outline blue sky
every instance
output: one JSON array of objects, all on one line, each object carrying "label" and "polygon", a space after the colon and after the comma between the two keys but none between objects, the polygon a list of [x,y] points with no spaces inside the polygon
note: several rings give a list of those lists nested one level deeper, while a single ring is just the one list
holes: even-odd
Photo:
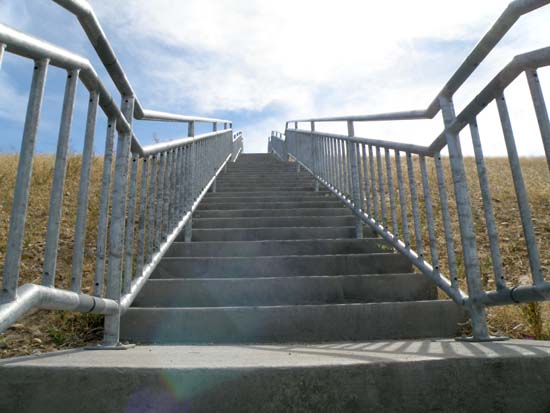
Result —
[{"label": "blue sky", "polygon": [[[375,113],[389,111],[425,108],[468,53],[508,4],[506,0],[463,1],[457,2],[431,0],[380,2],[357,0],[322,2],[306,0],[215,0],[96,0],[91,2],[143,105],[149,109],[233,119],[235,128],[244,130],[246,152],[265,152],[267,137],[272,129],[282,130],[287,119],[299,117]],[[43,38],[89,59],[117,99],[117,94],[75,18],[50,0],[0,0],[0,21],[22,31]],[[547,46],[550,38],[550,6],[521,20],[455,98],[458,111],[516,54]],[[0,152],[18,152],[33,63],[8,54],[0,72]],[[514,124],[521,135],[520,154],[539,155],[543,153],[523,76],[506,91]],[[429,144],[441,130],[441,119],[429,121],[366,124],[356,125],[356,133],[361,136]],[[38,152],[55,152],[65,73],[51,67],[48,79],[45,102],[37,148]],[[165,140],[186,135],[186,125],[136,121],[136,132],[142,142],[151,143],[155,138]],[[503,155],[505,150],[494,108],[490,106],[480,120],[484,147],[490,155]],[[72,152],[81,152],[87,101],[84,88],[80,85],[71,144]],[[105,120],[99,116],[96,137],[96,153],[102,153]],[[550,73],[545,69],[540,72],[546,97],[550,99]],[[343,125],[319,125],[327,131],[345,132]],[[465,142],[465,153],[471,152]]]}]

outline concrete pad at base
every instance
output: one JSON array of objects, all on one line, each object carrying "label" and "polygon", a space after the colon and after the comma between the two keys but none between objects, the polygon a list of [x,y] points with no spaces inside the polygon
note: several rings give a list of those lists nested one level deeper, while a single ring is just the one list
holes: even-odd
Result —
[{"label": "concrete pad at base", "polygon": [[0,411],[31,412],[77,411],[84,412],[205,412],[209,411],[240,412],[273,412],[292,411],[315,412],[353,412],[376,411],[546,412],[550,410],[550,342],[518,341],[491,343],[461,343],[450,340],[414,340],[406,341],[356,342],[312,345],[176,346],[140,346],[124,352],[75,350],[39,356],[0,361]]}]

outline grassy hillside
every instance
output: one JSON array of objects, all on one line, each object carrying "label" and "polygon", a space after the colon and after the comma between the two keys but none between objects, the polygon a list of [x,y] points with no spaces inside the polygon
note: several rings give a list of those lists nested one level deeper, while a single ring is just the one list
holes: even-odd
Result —
[{"label": "grassy hillside", "polygon": [[[41,311],[27,316],[5,333],[0,335],[0,357],[27,354],[37,351],[43,352],[82,345],[100,339],[102,331],[102,318],[97,316]],[[505,274],[512,284],[528,282],[529,267],[510,172],[506,159],[487,159],[495,211],[501,243]],[[37,156],[34,163],[30,202],[27,223],[20,283],[40,283],[43,261],[44,243],[54,162],[53,156]],[[545,159],[523,159],[522,164],[530,198],[543,266],[547,275],[550,269],[550,179]],[[546,303],[489,309],[489,320],[492,334],[503,334],[515,337],[550,338],[550,305]],[[68,286],[72,254],[72,245],[80,167],[80,158],[74,155],[69,161],[64,200],[63,215],[58,258],[57,287]],[[94,158],[89,203],[88,227],[85,256],[83,292],[91,292],[94,265],[95,241],[97,228],[100,182],[102,169],[102,158]],[[11,205],[18,158],[13,155],[0,155],[0,277],[2,272]],[[472,196],[478,242],[481,247],[480,259],[486,287],[490,289],[494,288],[491,272],[491,262],[485,230],[481,196],[477,182],[474,159],[466,159],[466,163]],[[442,229],[433,165],[428,164],[438,228]],[[439,247],[443,272],[447,274],[443,231],[438,231]],[[447,165],[446,172],[453,219],[457,219],[452,194],[452,183]],[[460,242],[457,221],[453,225],[455,237],[455,249],[460,252]],[[417,186],[421,197],[420,176],[417,169]],[[463,276],[460,284],[466,285]],[[464,268],[459,260],[459,270]],[[429,251],[427,243],[424,248]]]}]

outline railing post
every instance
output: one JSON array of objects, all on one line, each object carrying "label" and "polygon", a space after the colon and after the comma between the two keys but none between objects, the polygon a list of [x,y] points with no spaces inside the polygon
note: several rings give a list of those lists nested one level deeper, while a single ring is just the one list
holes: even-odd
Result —
[{"label": "railing post", "polygon": [[[112,199],[112,205],[109,252],[106,297],[114,300],[120,303],[122,288],[122,263],[124,252],[124,243],[126,212],[128,189],[128,179],[130,150],[132,135],[129,131],[118,135],[118,140],[115,167],[115,172]],[[105,316],[103,347],[125,348],[120,343],[120,306],[118,313],[113,315]],[[132,119],[135,99],[133,96],[123,96],[121,110],[130,124]]]},{"label": "railing post", "polygon": [[[354,206],[356,213],[360,213],[361,207],[361,201],[359,185],[359,173],[356,152],[356,147],[355,143],[348,139],[347,144],[347,156],[348,156],[351,168],[351,187]],[[355,234],[357,239],[363,239],[363,223],[357,214],[355,220]],[[352,139],[354,136],[354,126],[353,121],[347,121],[348,135]]]},{"label": "railing post", "polygon": [[[487,324],[485,307],[480,302],[480,298],[484,294],[481,279],[480,268],[477,249],[470,198],[459,138],[457,133],[446,132],[445,135],[448,147],[456,201],[461,237],[465,267],[469,298],[468,308],[472,322],[473,340],[478,341],[485,341],[490,339]],[[445,129],[455,120],[455,112],[452,98],[440,97],[439,102],[443,117]]]}]

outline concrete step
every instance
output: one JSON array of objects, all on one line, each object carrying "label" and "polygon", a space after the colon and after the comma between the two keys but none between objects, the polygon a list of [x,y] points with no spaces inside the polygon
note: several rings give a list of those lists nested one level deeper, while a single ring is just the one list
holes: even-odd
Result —
[{"label": "concrete step", "polygon": [[184,279],[150,280],[136,299],[133,308],[202,307],[265,306],[383,302],[421,301],[437,299],[437,292],[434,284],[422,274],[389,274],[383,275],[312,276],[298,277],[208,279]]},{"label": "concrete step", "polygon": [[304,201],[307,202],[323,200],[338,200],[335,196],[326,192],[315,192],[311,191],[309,192],[287,193],[277,194],[275,193],[269,196],[263,195],[240,195],[234,196],[223,194],[212,194],[213,196],[207,195],[203,200],[204,203],[209,204],[230,202],[248,202],[252,203],[279,202],[300,202]]},{"label": "concrete step", "polygon": [[0,386],[0,412],[37,413],[70,412],[94,413],[101,412],[135,412],[146,413],[169,412],[256,412],[260,413],[293,412],[533,412],[547,412],[550,405],[550,342],[527,340],[486,343],[464,343],[446,339],[325,343],[321,344],[241,345],[141,346],[125,351],[89,351],[80,349],[0,361],[0,376],[7,385]]},{"label": "concrete step", "polygon": [[406,273],[411,272],[412,267],[409,260],[401,254],[391,253],[372,253],[370,254],[306,256],[235,257],[173,257],[163,258],[156,268],[151,277],[155,279],[194,278],[226,278],[249,277],[267,277],[288,276],[329,275],[377,274]]},{"label": "concrete step", "polygon": [[228,173],[219,175],[218,182],[231,182],[238,181],[237,183],[242,181],[256,183],[266,182],[275,183],[292,180],[297,182],[302,181],[315,181],[315,179],[309,174],[304,173],[300,174],[293,172],[287,173],[278,173],[274,174],[268,173],[259,173],[251,175],[246,173]]},{"label": "concrete step", "polygon": [[[242,193],[259,194],[263,194],[267,195],[272,194],[282,194],[299,192],[303,192],[312,193],[315,189],[313,185],[304,187],[305,186],[287,187],[286,188],[280,187],[273,187],[268,185],[261,187],[252,187],[245,185],[241,186],[236,186],[217,188],[217,193],[223,194],[226,193],[234,193],[238,194]],[[329,191],[320,187],[318,192],[328,193]]]},{"label": "concrete step", "polygon": [[342,206],[338,208],[306,208],[284,209],[273,209],[241,210],[200,210],[194,213],[194,217],[199,218],[224,218],[255,217],[268,217],[301,216],[337,216],[352,215],[351,210]]},{"label": "concrete step", "polygon": [[273,184],[268,186],[262,183],[263,184],[241,184],[227,185],[221,184],[217,186],[217,191],[222,192],[238,192],[242,191],[257,192],[263,192],[267,190],[279,192],[285,192],[288,190],[300,191],[304,192],[305,191],[313,193],[315,188],[314,184],[285,183]]},{"label": "concrete step", "polygon": [[[303,240],[326,239],[348,239],[355,238],[355,227],[290,227],[286,228],[257,228],[235,229],[194,229],[192,233],[192,242],[221,241],[252,241],[275,240]],[[375,236],[371,229],[366,226],[364,230],[365,237],[369,238]],[[180,235],[177,241],[183,241],[183,235]]]},{"label": "concrete step", "polygon": [[303,217],[262,217],[240,218],[198,218],[193,220],[193,228],[199,229],[218,228],[263,228],[274,227],[278,228],[285,227],[326,227],[349,226],[354,225],[355,217],[347,214],[344,216],[325,216],[317,217],[313,216]]},{"label": "concrete step", "polygon": [[251,166],[253,165],[245,167],[234,167],[228,166],[227,170],[223,175],[240,174],[246,174],[250,175],[257,174],[284,174],[305,175],[308,173],[302,170],[299,174],[296,170],[296,166],[289,166],[269,165]]},{"label": "concrete step", "polygon": [[297,174],[284,174],[282,177],[281,174],[273,175],[245,175],[235,174],[231,175],[227,174],[221,174],[217,179],[218,183],[242,183],[240,182],[249,183],[280,183],[282,178],[291,179],[295,182],[314,182],[315,180],[311,175],[307,174]]},{"label": "concrete step", "polygon": [[378,340],[435,337],[455,337],[459,332],[458,324],[465,321],[464,312],[451,301],[434,301],[423,301],[384,303],[333,304],[317,305],[198,308],[131,308],[122,316],[121,331],[121,339],[139,343],[218,343],[300,343],[334,341]]},{"label": "concrete step", "polygon": [[363,254],[388,251],[389,245],[382,240],[377,238],[370,239],[328,240],[302,240],[280,241],[208,242],[175,242],[164,256],[169,257],[251,257],[293,255],[316,255]]},{"label": "concrete step", "polygon": [[315,208],[333,208],[342,207],[342,203],[337,200],[325,200],[321,201],[308,201],[300,202],[296,201],[282,202],[253,202],[209,203],[201,202],[196,210],[235,210],[258,209],[283,209],[306,208],[310,209]]}]

